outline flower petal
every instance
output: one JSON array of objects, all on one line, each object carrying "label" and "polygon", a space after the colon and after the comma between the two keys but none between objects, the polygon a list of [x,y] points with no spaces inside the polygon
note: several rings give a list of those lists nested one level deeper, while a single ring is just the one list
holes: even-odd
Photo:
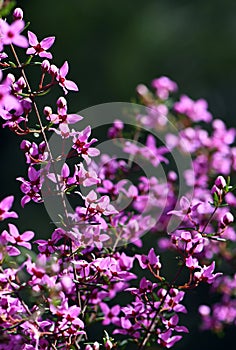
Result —
[{"label": "flower petal", "polygon": [[36,46],[38,44],[38,40],[37,37],[33,32],[29,31],[28,30],[28,34],[29,44],[32,46]]}]

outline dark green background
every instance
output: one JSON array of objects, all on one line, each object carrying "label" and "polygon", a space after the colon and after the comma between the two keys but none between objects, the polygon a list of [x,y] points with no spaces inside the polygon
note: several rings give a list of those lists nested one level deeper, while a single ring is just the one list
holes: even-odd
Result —
[{"label": "dark green background", "polygon": [[[70,62],[70,73],[68,77],[78,83],[80,90],[79,94],[72,93],[69,97],[71,113],[96,104],[114,101],[128,101],[135,96],[135,87],[140,83],[149,84],[152,79],[161,75],[167,75],[177,82],[181,93],[185,93],[196,99],[203,97],[208,100],[210,111],[217,117],[224,119],[228,125],[235,125],[236,99],[236,2],[228,0],[224,1],[214,0],[205,1],[167,0],[129,0],[112,1],[108,0],[71,0],[67,1],[57,0],[43,0],[39,1],[25,0],[16,3],[24,9],[26,19],[32,22],[30,29],[38,35],[39,39],[52,35],[57,35],[53,51],[56,66],[61,66],[65,59]],[[1,196],[17,192],[18,184],[14,179],[18,176],[25,176],[24,156],[17,148],[20,141],[6,130],[1,130],[0,143],[2,157],[1,174]],[[220,349],[225,345],[229,350],[234,348],[234,331],[228,333],[223,341],[207,334],[200,334],[196,331],[198,319],[191,316],[187,321],[194,330],[175,349]],[[21,211],[22,217],[20,224],[22,229],[34,229],[40,237],[47,236],[48,219],[42,207],[30,204],[25,211]],[[196,313],[198,298],[194,291],[188,301],[190,312]],[[20,213],[20,196],[18,192],[17,207]],[[208,301],[203,288],[202,295],[204,302]],[[53,101],[44,100],[44,104],[53,104]]]}]

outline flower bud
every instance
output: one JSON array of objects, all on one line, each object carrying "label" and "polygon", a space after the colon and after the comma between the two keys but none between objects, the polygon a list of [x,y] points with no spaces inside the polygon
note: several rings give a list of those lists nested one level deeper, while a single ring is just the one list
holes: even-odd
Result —
[{"label": "flower bud", "polygon": [[226,186],[226,182],[223,176],[218,176],[215,181],[215,185],[220,189],[222,189]]},{"label": "flower bud", "polygon": [[147,95],[149,92],[148,88],[143,84],[139,84],[136,88],[137,93],[142,96],[145,95]]},{"label": "flower bud", "polygon": [[64,97],[60,97],[59,99],[58,97],[57,104],[58,108],[62,109],[66,107],[67,106],[67,102],[65,98]]},{"label": "flower bud", "polygon": [[25,114],[28,114],[32,109],[32,102],[30,98],[25,98],[27,99],[23,99],[21,103],[22,106]]},{"label": "flower bud", "polygon": [[227,226],[233,222],[234,220],[234,219],[233,215],[229,212],[225,214],[222,219],[222,223],[226,225],[224,226]]},{"label": "flower bud", "polygon": [[214,184],[211,190],[211,193],[213,194],[216,193],[219,197],[222,193],[222,191],[215,185]]},{"label": "flower bud", "polygon": [[95,342],[93,345],[93,349],[95,350],[99,350],[100,346],[98,342]]},{"label": "flower bud", "polygon": [[169,171],[168,175],[167,176],[168,181],[173,182],[175,182],[177,179],[178,178],[176,172],[172,171]]},{"label": "flower bud", "polygon": [[15,76],[11,73],[9,73],[8,75],[7,73],[6,81],[7,79],[7,83],[12,84],[14,83],[16,79],[15,80]]},{"label": "flower bud", "polygon": [[201,316],[209,316],[211,312],[211,310],[209,306],[205,305],[200,305],[198,310]]},{"label": "flower bud", "polygon": [[50,68],[50,62],[48,60],[44,60],[41,64],[41,67],[44,73],[49,72]]},{"label": "flower bud", "polygon": [[22,77],[20,77],[17,82],[19,89],[23,90],[26,86],[26,83],[24,78]]},{"label": "flower bud", "polygon": [[114,122],[114,127],[118,130],[122,130],[124,127],[124,123],[120,120],[116,119]]},{"label": "flower bud", "polygon": [[112,343],[108,338],[105,343],[105,349],[109,350],[113,348],[113,344]]},{"label": "flower bud", "polygon": [[58,72],[58,68],[54,65],[52,64],[50,67],[49,72],[52,76],[56,76]]},{"label": "flower bud", "polygon": [[16,20],[22,20],[23,18],[23,10],[20,8],[15,8],[14,12],[13,13],[13,19]]},{"label": "flower bud", "polygon": [[52,114],[52,110],[51,107],[47,106],[45,106],[43,112],[46,117],[48,117]]}]

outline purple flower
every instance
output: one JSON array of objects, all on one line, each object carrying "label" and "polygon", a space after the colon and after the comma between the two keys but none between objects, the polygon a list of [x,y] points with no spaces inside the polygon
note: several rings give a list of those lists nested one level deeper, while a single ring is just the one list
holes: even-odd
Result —
[{"label": "purple flower", "polygon": [[0,87],[0,116],[4,119],[8,119],[6,116],[10,110],[14,109],[17,110],[20,106],[20,104],[16,97],[13,96],[11,92],[13,91],[11,89],[12,81],[8,76],[1,84]]},{"label": "purple flower", "polygon": [[183,337],[181,336],[172,336],[172,331],[170,328],[169,330],[163,333],[161,333],[158,335],[158,339],[157,341],[161,346],[166,348],[170,348]]},{"label": "purple flower", "polygon": [[110,323],[114,324],[118,324],[119,320],[119,318],[118,316],[120,312],[120,306],[118,305],[116,305],[110,308],[109,307],[106,303],[102,302],[101,304],[100,302],[100,307],[104,315],[103,325],[109,325]]},{"label": "purple flower", "polygon": [[74,124],[83,119],[83,117],[77,114],[67,114],[67,102],[65,98],[64,97],[60,97],[57,101],[57,106],[58,106],[57,110],[57,114],[55,114],[51,113],[51,109],[50,107],[46,107],[44,108],[44,112],[50,122],[54,124],[59,124],[59,127],[62,131],[61,126],[61,124]]},{"label": "purple flower", "polygon": [[142,255],[136,254],[135,256],[138,260],[141,268],[144,269],[148,268],[149,266],[155,269],[161,270],[161,264],[159,258],[159,256],[155,254],[155,252],[153,248],[151,248],[148,254],[149,255]]},{"label": "purple flower", "polygon": [[4,239],[12,244],[16,244],[17,245],[22,246],[30,250],[31,248],[31,244],[27,241],[30,241],[34,236],[34,232],[30,231],[27,231],[20,235],[18,230],[16,226],[12,224],[8,224],[9,229],[9,233],[5,230],[3,231],[2,236]]},{"label": "purple flower", "polygon": [[0,202],[0,221],[1,221],[8,218],[18,218],[18,215],[14,211],[10,212],[9,211],[11,208],[14,200],[14,196],[9,196],[5,198]]},{"label": "purple flower", "polygon": [[208,266],[201,267],[200,271],[195,272],[194,275],[194,279],[196,282],[197,283],[201,282],[205,282],[209,284],[213,283],[217,277],[221,276],[222,274],[223,273],[219,273],[213,274],[213,272],[215,268],[215,263],[214,261]]},{"label": "purple flower", "polygon": [[82,131],[76,134],[73,139],[73,144],[72,148],[76,149],[76,150],[80,156],[81,155],[85,160],[88,165],[91,161],[90,157],[98,156],[101,152],[99,150],[93,147],[90,146],[98,140],[94,138],[92,138],[89,142],[88,139],[91,134],[91,127],[89,126]]},{"label": "purple flower", "polygon": [[68,74],[69,68],[68,63],[69,62],[65,61],[61,68],[59,70],[56,75],[56,79],[59,83],[60,87],[61,85],[66,95],[68,93],[67,89],[68,90],[78,91],[78,87],[73,81],[69,80],[66,79],[66,75]]},{"label": "purple flower", "polygon": [[130,335],[135,338],[139,338],[140,336],[140,334],[137,330],[141,328],[139,324],[137,323],[133,325],[132,324],[129,319],[124,318],[126,317],[121,317],[120,322],[120,329],[115,329],[113,333],[114,334],[121,334],[126,335],[126,334]]},{"label": "purple flower", "polygon": [[18,177],[17,180],[22,182],[21,187],[21,191],[25,194],[22,199],[21,202],[22,207],[24,207],[26,203],[30,202],[32,200],[37,203],[42,202],[42,198],[39,192],[40,192],[42,185],[42,177],[40,177],[40,170],[35,170],[31,165],[28,170],[28,175],[29,181],[28,181],[21,177]]},{"label": "purple flower", "polygon": [[73,177],[69,178],[68,183],[70,185],[75,185],[73,184],[80,185],[82,184],[84,187],[88,187],[93,185],[100,184],[101,182],[100,178],[98,177],[96,172],[92,170],[86,171],[86,170],[81,162],[80,164],[76,165],[75,166],[75,171]]},{"label": "purple flower", "polygon": [[185,95],[184,95],[180,97],[180,101],[175,103],[174,108],[177,113],[184,114],[189,117],[192,121],[197,122],[201,121],[210,122],[212,118],[212,117],[211,113],[207,111],[208,104],[207,103],[204,99],[200,99],[196,101],[194,101],[187,96]]},{"label": "purple flower", "polygon": [[39,42],[36,35],[33,32],[29,31],[28,30],[28,35],[29,43],[31,47],[27,49],[26,53],[32,55],[39,55],[39,57],[47,58],[50,59],[52,58],[52,54],[46,51],[54,44],[55,38],[54,36],[50,37],[48,37]]},{"label": "purple flower", "polygon": [[25,37],[20,34],[21,32],[24,28],[25,24],[23,20],[18,20],[14,21],[10,26],[7,22],[2,19],[0,19],[0,34],[1,32],[0,41],[0,51],[2,51],[4,45],[9,45],[13,44],[17,46],[25,48],[28,47],[28,41]]},{"label": "purple flower", "polygon": [[152,86],[156,89],[156,93],[159,98],[163,100],[164,100],[168,99],[169,95],[169,92],[173,92],[177,91],[178,87],[176,83],[167,77],[166,76],[162,76],[162,77],[155,79],[152,82]]},{"label": "purple flower", "polygon": [[168,212],[167,215],[171,215],[169,214],[175,215],[182,218],[183,220],[187,215],[189,216],[196,211],[199,205],[203,203],[198,203],[192,206],[192,205],[186,196],[182,196],[180,200],[180,205],[181,209],[179,210],[173,210]]}]

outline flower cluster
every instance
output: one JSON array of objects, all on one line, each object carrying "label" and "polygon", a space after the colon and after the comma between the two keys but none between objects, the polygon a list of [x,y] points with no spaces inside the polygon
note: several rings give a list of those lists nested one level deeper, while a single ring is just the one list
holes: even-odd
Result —
[{"label": "flower cluster", "polygon": [[[50,50],[55,41],[54,35],[41,40],[31,31],[27,32],[22,9],[15,8],[12,20],[0,19],[0,115],[3,127],[24,138],[19,145],[24,154],[28,177],[17,176],[22,193],[21,204],[25,211],[28,203],[32,201],[38,205],[48,198],[55,204],[57,228],[50,228],[46,236],[33,241],[35,233],[29,230],[23,232],[14,221],[19,215],[13,210],[14,196],[10,195],[0,200],[0,220],[3,227],[0,236],[0,349],[30,350],[57,349],[79,349],[92,350],[129,349],[130,343],[134,342],[138,350],[143,350],[155,344],[163,348],[171,348],[189,331],[182,323],[187,310],[185,303],[186,293],[204,283],[210,285],[210,292],[222,294],[220,301],[212,306],[201,304],[199,311],[203,319],[203,328],[219,332],[227,325],[235,324],[235,275],[226,274],[224,260],[230,266],[234,266],[236,234],[233,225],[236,200],[229,177],[236,169],[235,129],[228,129],[222,121],[212,117],[205,100],[201,99],[194,101],[184,94],[175,103],[170,96],[178,90],[178,85],[167,77],[162,77],[152,80],[153,93],[144,85],[138,85],[137,91],[140,102],[147,107],[145,114],[135,113],[135,130],[130,130],[130,138],[124,139],[127,131],[123,121],[116,119],[106,134],[109,139],[119,143],[119,147],[127,155],[126,160],[100,153],[91,126],[79,127],[83,117],[74,113],[70,113],[65,96],[71,91],[78,91],[78,85],[67,78],[69,67],[67,60],[59,69],[52,61],[53,57]],[[193,167],[184,170],[184,180],[189,187],[178,202],[179,173],[172,166],[171,155],[178,151],[184,155],[191,152]],[[49,94],[55,86],[61,87],[63,96],[58,98],[54,109],[52,101],[40,111],[35,98]],[[174,271],[168,274],[163,268],[162,253],[168,251],[179,258]],[[89,329],[95,321],[103,326],[104,337],[92,341]],[[30,65],[38,67],[39,73],[38,85],[31,86],[27,74]],[[152,175],[143,174],[137,166],[140,160],[150,165],[154,170]],[[152,247],[146,248],[141,236],[148,230],[151,237]],[[51,135],[56,136],[60,147],[56,149],[51,148],[48,140]],[[168,119],[178,127],[179,135],[174,134],[168,127]],[[165,137],[165,144],[161,143],[152,132],[159,130]],[[172,218],[177,218],[179,223],[169,234],[169,225]],[[166,180],[155,171],[163,167],[167,169]],[[130,184],[127,178],[131,173],[137,179],[137,184]],[[197,122],[207,122],[212,131],[207,131]],[[70,139],[71,145],[69,153],[65,154],[66,143]],[[72,211],[69,200],[77,199]],[[20,58],[25,56],[25,62],[20,62],[18,50],[22,50]],[[128,296],[120,303],[120,295]],[[125,198],[126,206],[119,205]],[[182,271],[186,277],[183,283]],[[133,136],[136,143],[130,141]],[[155,208],[154,214],[149,208]]]}]

